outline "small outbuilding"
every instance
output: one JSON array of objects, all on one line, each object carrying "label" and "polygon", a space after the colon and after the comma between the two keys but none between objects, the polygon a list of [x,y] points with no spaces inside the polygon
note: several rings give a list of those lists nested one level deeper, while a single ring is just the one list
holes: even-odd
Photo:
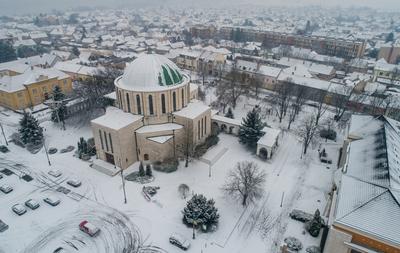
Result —
[{"label": "small outbuilding", "polygon": [[281,134],[281,130],[268,127],[266,127],[262,130],[265,134],[261,137],[257,143],[257,151],[256,153],[260,158],[264,160],[271,159],[272,157],[279,145],[279,141]]}]

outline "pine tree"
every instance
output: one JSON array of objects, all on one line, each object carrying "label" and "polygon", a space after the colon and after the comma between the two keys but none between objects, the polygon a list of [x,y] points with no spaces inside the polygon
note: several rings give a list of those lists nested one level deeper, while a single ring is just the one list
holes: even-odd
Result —
[{"label": "pine tree", "polygon": [[145,171],[143,165],[143,164],[144,163],[140,162],[139,169],[139,176],[141,177],[145,176]]},{"label": "pine tree", "polygon": [[239,142],[245,145],[249,148],[253,150],[255,150],[258,140],[265,134],[261,131],[265,126],[261,119],[258,108],[253,108],[252,110],[248,112],[246,118],[244,118],[241,125],[239,129]]},{"label": "pine tree", "polygon": [[218,209],[214,206],[215,202],[213,199],[207,200],[207,198],[201,194],[196,194],[188,201],[186,206],[182,212],[183,216],[183,222],[188,225],[192,226],[194,225],[198,226],[202,226],[206,228],[206,230],[210,229],[213,225],[217,224],[219,218]]},{"label": "pine tree", "polygon": [[322,227],[323,221],[322,223],[322,218],[321,218],[319,209],[318,208],[315,212],[315,213],[312,220],[306,223],[306,228],[309,233],[314,237],[318,237],[320,230]]},{"label": "pine tree", "polygon": [[72,52],[75,56],[79,56],[80,54],[80,53],[79,49],[75,46],[72,48]]},{"label": "pine tree", "polygon": [[[65,93],[64,95],[60,87],[58,85],[54,87],[53,92],[53,99],[56,104],[56,109],[52,111],[51,119],[53,122],[57,122],[59,121],[63,123],[63,125],[65,124],[65,120],[66,112],[67,109],[65,104],[62,102],[65,98]],[[58,118],[57,116],[58,113]]]},{"label": "pine tree", "polygon": [[15,60],[17,59],[17,56],[14,48],[9,44],[4,42],[0,42],[0,63]]},{"label": "pine tree", "polygon": [[43,130],[41,126],[40,128],[38,121],[29,113],[24,113],[23,117],[22,118],[19,123],[20,125],[19,131],[21,138],[22,142],[25,144],[39,145],[42,144],[43,140]]},{"label": "pine tree", "polygon": [[231,107],[229,107],[227,113],[226,112],[225,117],[227,117],[233,119],[234,117],[234,115]]},{"label": "pine tree", "polygon": [[88,154],[88,146],[86,140],[82,137],[81,137],[77,145],[78,146],[78,150],[79,158],[82,158],[82,155]]},{"label": "pine tree", "polygon": [[151,166],[149,163],[146,167],[146,171],[145,172],[146,176],[151,177],[152,177],[152,171]]}]

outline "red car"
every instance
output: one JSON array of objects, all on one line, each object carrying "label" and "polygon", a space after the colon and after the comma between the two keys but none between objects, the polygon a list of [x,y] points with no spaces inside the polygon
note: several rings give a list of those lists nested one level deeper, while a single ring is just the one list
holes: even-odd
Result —
[{"label": "red car", "polygon": [[100,229],[87,221],[86,219],[79,224],[79,229],[92,237],[96,236],[100,231]]}]

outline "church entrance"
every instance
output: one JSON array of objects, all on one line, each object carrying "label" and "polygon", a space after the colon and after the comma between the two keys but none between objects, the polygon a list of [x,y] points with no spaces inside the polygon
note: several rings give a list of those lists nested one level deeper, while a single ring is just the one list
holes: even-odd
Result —
[{"label": "church entrance", "polygon": [[112,164],[115,165],[114,156],[112,154],[106,153],[105,152],[106,160],[107,162]]}]

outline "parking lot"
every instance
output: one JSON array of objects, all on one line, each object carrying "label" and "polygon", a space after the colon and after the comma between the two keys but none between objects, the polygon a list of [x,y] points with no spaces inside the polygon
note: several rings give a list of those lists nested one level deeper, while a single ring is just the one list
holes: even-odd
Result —
[{"label": "parking lot", "polygon": [[[10,176],[1,172],[0,186],[5,185],[10,185],[14,189],[7,194],[0,191],[0,219],[10,227],[0,234],[0,251],[5,249],[9,252],[56,252],[61,249],[83,252],[122,252],[127,248],[138,248],[141,244],[140,235],[134,225],[127,216],[112,208],[100,204],[86,197],[85,194],[90,191],[90,185],[83,182],[81,186],[76,188],[66,183],[74,176],[64,171],[62,175],[55,177],[43,171],[34,171],[22,165],[16,165],[9,161],[1,161],[1,167],[13,172]],[[78,224],[84,220],[90,220],[90,223],[100,228],[102,233],[93,238],[79,230]],[[26,208],[25,214],[19,215],[12,211],[12,206],[19,203]],[[37,209],[33,210],[25,206],[25,202],[30,199],[36,200],[40,205]],[[52,206],[42,200],[49,195],[60,200],[58,205]],[[30,183],[21,178],[25,175],[30,175],[33,179]]]}]

